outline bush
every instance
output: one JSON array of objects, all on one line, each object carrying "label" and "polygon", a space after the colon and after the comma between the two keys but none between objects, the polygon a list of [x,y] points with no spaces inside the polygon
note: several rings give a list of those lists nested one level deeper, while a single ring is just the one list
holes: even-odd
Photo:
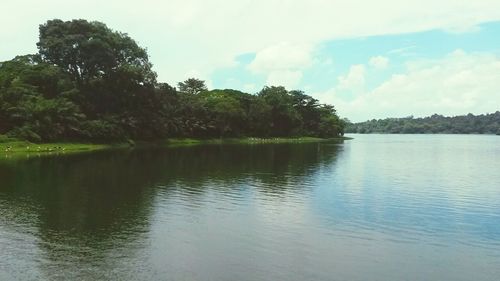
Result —
[{"label": "bush", "polygon": [[5,143],[13,141],[13,139],[5,135],[0,135],[0,143]]},{"label": "bush", "polygon": [[114,123],[107,120],[92,120],[83,122],[81,131],[83,136],[87,139],[93,141],[104,141],[108,142],[113,141],[121,141],[127,138],[125,133],[121,127]]},{"label": "bush", "polygon": [[38,143],[42,141],[42,140],[41,136],[34,132],[31,127],[27,126],[22,126],[24,127],[19,127],[12,130],[8,132],[8,136],[24,140],[29,140],[27,141]]}]

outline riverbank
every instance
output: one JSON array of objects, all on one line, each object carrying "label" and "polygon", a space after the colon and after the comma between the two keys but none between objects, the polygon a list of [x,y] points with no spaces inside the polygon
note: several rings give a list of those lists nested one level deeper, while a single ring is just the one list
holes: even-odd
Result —
[{"label": "riverbank", "polygon": [[25,141],[15,140],[0,143],[0,153],[4,155],[7,158],[34,155],[45,155],[64,154],[88,152],[107,149],[128,147],[126,144],[102,144],[80,143],[69,143],[65,142],[57,143],[47,143],[37,144]]},{"label": "riverbank", "polygon": [[180,139],[176,138],[172,139],[168,139],[162,144],[169,146],[188,146],[192,145],[213,144],[247,144],[251,145],[256,144],[273,144],[296,143],[301,143],[322,142],[333,141],[348,140],[353,138],[345,137],[328,138],[306,137],[291,137],[285,138],[281,137],[275,138],[265,138],[245,137],[243,138],[226,138],[204,139],[186,138]]},{"label": "riverbank", "polygon": [[158,141],[143,141],[106,144],[83,143],[67,142],[45,143],[37,144],[26,141],[18,140],[0,136],[0,153],[7,158],[16,158],[24,156],[35,155],[39,156],[46,155],[68,154],[90,152],[99,150],[140,147],[174,147],[185,146],[208,145],[233,144],[246,144],[250,145],[267,144],[306,143],[323,142],[347,140],[352,139],[348,137],[327,138],[305,137],[275,138],[255,138],[251,137],[239,138],[223,138],[207,139],[185,138],[174,138]]}]

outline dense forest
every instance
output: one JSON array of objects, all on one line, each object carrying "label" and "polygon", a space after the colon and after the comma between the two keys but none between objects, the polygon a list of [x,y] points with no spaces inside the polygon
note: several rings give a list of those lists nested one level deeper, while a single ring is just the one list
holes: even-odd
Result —
[{"label": "dense forest", "polygon": [[435,114],[429,117],[421,118],[413,118],[412,116],[404,118],[391,118],[375,120],[375,119],[369,121],[358,123],[349,123],[345,130],[349,133],[373,133],[416,134],[435,134],[439,133],[450,134],[495,134],[500,135],[500,110],[494,113],[483,115],[476,115],[470,114],[461,116],[447,117]]},{"label": "dense forest", "polygon": [[0,63],[0,134],[31,141],[44,142],[67,140],[81,140],[97,142],[107,142],[134,139],[148,140],[175,137],[196,137],[200,138],[249,136],[260,137],[314,136],[319,137],[335,137],[343,134],[345,122],[339,118],[333,106],[321,104],[315,99],[301,91],[289,91],[282,87],[265,87],[260,92],[252,94],[230,89],[218,90],[208,90],[203,80],[192,78],[173,86],[158,82],[147,52],[125,33],[114,31],[101,22],[51,20],[39,26],[38,54],[21,55],[11,60]]}]

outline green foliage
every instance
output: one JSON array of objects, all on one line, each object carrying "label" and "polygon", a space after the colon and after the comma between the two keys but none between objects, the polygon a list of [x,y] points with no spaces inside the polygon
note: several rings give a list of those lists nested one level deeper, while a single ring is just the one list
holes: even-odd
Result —
[{"label": "green foliage", "polygon": [[301,119],[299,113],[294,106],[293,96],[283,87],[276,87],[265,87],[262,91],[258,93],[259,98],[262,98],[271,108],[269,124],[270,124],[268,133],[273,136],[286,136],[298,133],[295,129],[301,127]]},{"label": "green foliage", "polygon": [[247,117],[237,96],[233,94],[229,94],[223,91],[213,91],[205,93],[202,98],[209,114],[214,123],[219,136],[232,135],[238,135],[243,126],[245,125]]},{"label": "green foliage", "polygon": [[393,133],[416,134],[434,134],[438,133],[453,134],[498,134],[500,131],[500,110],[495,113],[477,116],[470,114],[462,116],[448,117],[435,114],[429,117],[421,118],[413,118],[412,116],[404,118],[392,118],[376,120],[372,120],[355,124],[349,123],[346,128],[346,132],[351,133]]},{"label": "green foliage", "polygon": [[62,21],[57,19],[48,21],[39,27],[39,40],[37,44],[40,54],[44,61],[57,65],[72,75],[73,79],[79,83],[88,83],[92,80],[110,77],[124,73],[133,73],[140,82],[144,82],[152,85],[155,81],[156,75],[151,71],[151,67],[146,50],[138,46],[136,42],[126,34],[113,31],[101,22],[90,22],[83,20]]},{"label": "green foliage", "polygon": [[12,130],[8,133],[8,137],[19,139],[21,139],[33,142],[41,142],[42,139],[41,136],[34,132],[31,127],[27,126],[22,126],[24,127],[17,127]]},{"label": "green foliage", "polygon": [[82,123],[82,127],[83,137],[89,140],[109,142],[114,141],[120,141],[125,139],[126,135],[122,128],[117,124],[113,122],[115,120],[90,120]]},{"label": "green foliage", "polygon": [[4,135],[0,135],[0,143],[5,143],[10,142],[13,140],[9,137]]},{"label": "green foliage", "polygon": [[256,95],[229,89],[208,91],[204,81],[194,78],[179,83],[179,92],[173,87],[165,83],[158,83],[146,51],[127,35],[110,29],[104,23],[81,20],[64,21],[52,20],[41,25],[38,46],[39,54],[20,56],[0,64],[0,134],[34,142],[78,140],[101,142],[125,141],[129,139],[146,140],[194,137],[201,138],[240,137],[244,136],[261,137],[288,137],[292,136],[333,137],[343,134],[345,122],[341,121],[332,106],[319,104],[317,100],[300,91],[289,91],[282,87],[266,87]]},{"label": "green foliage", "polygon": [[179,91],[183,93],[194,94],[198,94],[202,92],[207,90],[207,88],[205,84],[205,81],[194,78],[190,78],[186,80],[178,83]]},{"label": "green foliage", "polygon": [[11,61],[3,63],[0,69],[0,133],[8,133],[12,136],[33,141],[52,140],[78,135],[78,124],[84,117],[77,105],[65,97],[65,93],[71,86],[66,75],[54,66],[38,61],[36,56],[17,57]]}]

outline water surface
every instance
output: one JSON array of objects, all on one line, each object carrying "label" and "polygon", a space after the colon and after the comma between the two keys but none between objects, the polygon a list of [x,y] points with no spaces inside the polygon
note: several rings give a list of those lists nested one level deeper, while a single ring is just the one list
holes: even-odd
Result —
[{"label": "water surface", "polygon": [[0,280],[498,280],[500,270],[500,136],[419,135],[354,135],[355,139],[341,143],[262,145],[219,145],[176,148],[109,151],[96,153],[0,161]]}]

